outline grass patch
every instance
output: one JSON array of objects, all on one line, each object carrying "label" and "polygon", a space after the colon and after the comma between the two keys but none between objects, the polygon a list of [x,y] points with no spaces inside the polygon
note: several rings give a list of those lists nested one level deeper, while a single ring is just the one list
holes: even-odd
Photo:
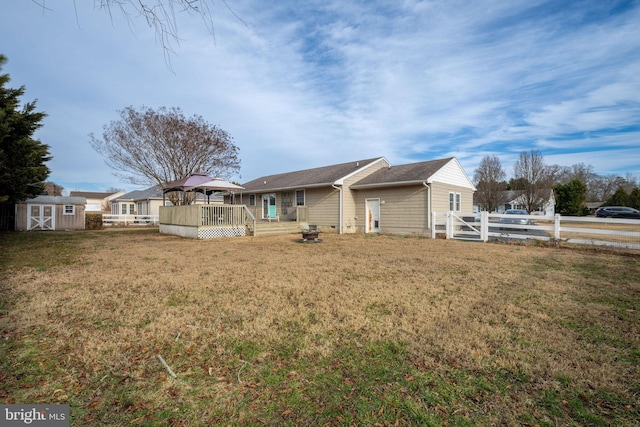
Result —
[{"label": "grass patch", "polygon": [[[637,425],[639,414],[640,338],[640,265],[628,255],[539,247],[470,244],[462,242],[383,236],[325,235],[322,245],[300,246],[289,236],[193,241],[142,230],[74,233],[9,233],[3,235],[0,292],[0,402],[5,403],[70,403],[73,425],[441,425],[460,426],[483,425]],[[158,360],[160,354],[178,376],[174,380]]]}]

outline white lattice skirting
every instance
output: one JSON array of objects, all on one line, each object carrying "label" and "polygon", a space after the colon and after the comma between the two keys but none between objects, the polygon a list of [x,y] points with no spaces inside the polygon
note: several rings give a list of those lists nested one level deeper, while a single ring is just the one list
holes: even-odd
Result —
[{"label": "white lattice skirting", "polygon": [[230,227],[198,227],[198,233],[197,238],[200,239],[222,238],[231,237],[241,237],[246,235],[246,227],[240,227],[232,226]]}]

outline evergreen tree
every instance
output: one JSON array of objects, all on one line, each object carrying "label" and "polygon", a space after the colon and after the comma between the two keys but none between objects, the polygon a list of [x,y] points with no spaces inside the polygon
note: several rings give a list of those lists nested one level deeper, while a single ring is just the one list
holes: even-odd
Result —
[{"label": "evergreen tree", "polygon": [[640,210],[640,187],[634,187],[629,196],[628,201],[629,202],[628,206]]},{"label": "evergreen tree", "polygon": [[[45,163],[51,159],[49,155],[49,147],[32,137],[35,131],[41,127],[41,122],[46,115],[41,112],[36,112],[36,101],[24,104],[20,109],[20,98],[25,92],[24,86],[17,89],[6,87],[10,79],[9,74],[0,74],[0,202],[12,203],[36,196],[44,190],[44,183],[50,172]],[[5,56],[0,54],[0,71],[7,60]]]},{"label": "evergreen tree", "polygon": [[623,187],[619,187],[617,191],[604,203],[604,206],[628,206],[629,202],[629,196]]},{"label": "evergreen tree", "polygon": [[577,179],[574,179],[566,184],[557,184],[554,188],[556,203],[556,211],[562,215],[580,216],[584,215],[586,209],[584,205],[587,187],[584,183]]}]

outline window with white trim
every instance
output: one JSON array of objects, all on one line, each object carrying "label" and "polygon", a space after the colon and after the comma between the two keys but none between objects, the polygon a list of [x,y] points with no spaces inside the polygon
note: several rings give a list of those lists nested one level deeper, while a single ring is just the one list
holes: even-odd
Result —
[{"label": "window with white trim", "polygon": [[296,190],[296,206],[304,206],[305,204],[305,191],[303,190]]},{"label": "window with white trim", "polygon": [[75,213],[75,205],[64,205],[63,208],[63,215],[74,215]]},{"label": "window with white trim", "polygon": [[457,193],[451,192],[449,194],[449,209],[450,211],[459,212],[461,211],[461,193]]}]

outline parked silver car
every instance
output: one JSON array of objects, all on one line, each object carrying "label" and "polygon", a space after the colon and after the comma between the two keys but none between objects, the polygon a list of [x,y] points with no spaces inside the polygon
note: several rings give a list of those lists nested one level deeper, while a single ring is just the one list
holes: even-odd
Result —
[{"label": "parked silver car", "polygon": [[[499,221],[500,225],[500,230],[504,229],[503,225],[507,224],[528,225],[533,225],[533,221],[527,218],[528,214],[527,210],[513,209],[509,209],[505,211],[505,215],[514,215],[507,217],[501,217]],[[526,228],[524,231],[528,231]]]}]

